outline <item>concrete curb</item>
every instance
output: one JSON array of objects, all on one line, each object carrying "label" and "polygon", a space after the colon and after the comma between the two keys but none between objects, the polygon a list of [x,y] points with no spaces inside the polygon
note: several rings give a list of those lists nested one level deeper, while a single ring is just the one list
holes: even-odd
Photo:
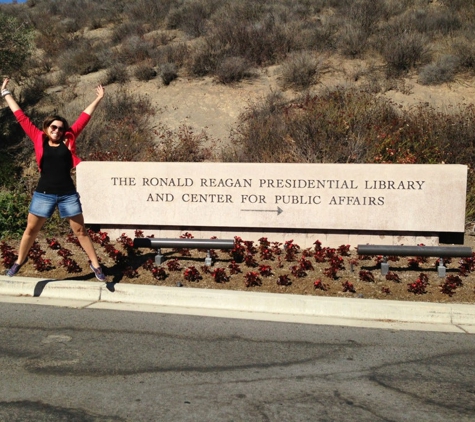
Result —
[{"label": "concrete curb", "polygon": [[267,314],[292,315],[353,319],[369,321],[387,321],[459,325],[475,325],[475,306],[467,304],[450,304],[350,298],[340,298],[225,290],[169,287],[126,284],[117,284],[112,287],[99,282],[65,281],[19,277],[0,276],[0,295],[9,296],[26,296],[47,298],[84,300],[94,302],[119,303],[141,305],[151,305],[169,307],[192,308],[262,313]]}]

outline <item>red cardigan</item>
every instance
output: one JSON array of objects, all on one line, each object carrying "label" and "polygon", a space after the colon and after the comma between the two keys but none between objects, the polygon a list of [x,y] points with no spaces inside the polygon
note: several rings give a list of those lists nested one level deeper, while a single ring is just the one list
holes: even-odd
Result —
[{"label": "red cardigan", "polygon": [[[21,109],[13,113],[27,135],[33,141],[38,167],[41,172],[41,161],[43,154],[43,144],[47,137],[43,131],[37,128],[25,114]],[[73,163],[73,168],[82,161],[76,154],[76,139],[85,127],[89,121],[91,116],[89,114],[82,112],[78,118],[64,134],[64,142],[68,149],[71,151]]]}]

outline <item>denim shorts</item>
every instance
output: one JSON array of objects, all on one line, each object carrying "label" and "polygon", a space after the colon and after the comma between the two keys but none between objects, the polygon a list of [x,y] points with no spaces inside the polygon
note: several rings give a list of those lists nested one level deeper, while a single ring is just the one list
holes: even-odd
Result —
[{"label": "denim shorts", "polygon": [[67,218],[82,214],[82,209],[78,193],[74,192],[60,195],[52,194],[46,194],[35,191],[30,205],[29,212],[34,215],[47,218],[51,217],[57,205],[61,219],[62,218]]}]

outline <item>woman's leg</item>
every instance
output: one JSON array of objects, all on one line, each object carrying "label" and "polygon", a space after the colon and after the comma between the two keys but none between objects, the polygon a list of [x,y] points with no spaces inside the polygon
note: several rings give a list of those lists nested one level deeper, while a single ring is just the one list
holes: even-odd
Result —
[{"label": "woman's leg", "polygon": [[39,232],[43,226],[47,219],[48,218],[43,217],[39,217],[33,214],[29,213],[27,220],[27,226],[22,237],[19,248],[18,257],[16,263],[18,264],[22,264],[24,263],[33,244],[36,239]]},{"label": "woman's leg", "polygon": [[86,253],[94,268],[99,268],[100,266],[97,255],[94,248],[93,244],[88,234],[84,222],[84,218],[82,213],[73,217],[68,218],[71,228],[73,232],[77,237],[80,244]]}]

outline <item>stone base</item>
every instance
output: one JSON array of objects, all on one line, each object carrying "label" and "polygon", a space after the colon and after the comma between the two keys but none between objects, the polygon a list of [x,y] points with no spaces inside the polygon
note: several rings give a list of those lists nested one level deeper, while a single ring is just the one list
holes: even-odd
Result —
[{"label": "stone base", "polygon": [[[124,233],[131,238],[135,237],[135,230],[141,230],[145,237],[153,235],[157,238],[178,238],[187,232],[197,239],[207,239],[214,237],[221,239],[233,239],[236,235],[246,241],[252,240],[257,244],[260,238],[265,237],[271,242],[277,242],[284,243],[291,240],[303,249],[311,248],[318,239],[324,247],[338,247],[342,245],[350,245],[351,249],[355,249],[358,244],[391,245],[414,245],[423,244],[427,246],[438,246],[441,242],[439,233],[388,232],[384,233],[377,233],[366,231],[353,231],[305,230],[294,231],[290,230],[262,229],[219,228],[185,227],[119,226],[100,226],[89,226],[94,230],[100,230],[107,233],[112,241]],[[456,244],[461,242],[452,242]]]}]

